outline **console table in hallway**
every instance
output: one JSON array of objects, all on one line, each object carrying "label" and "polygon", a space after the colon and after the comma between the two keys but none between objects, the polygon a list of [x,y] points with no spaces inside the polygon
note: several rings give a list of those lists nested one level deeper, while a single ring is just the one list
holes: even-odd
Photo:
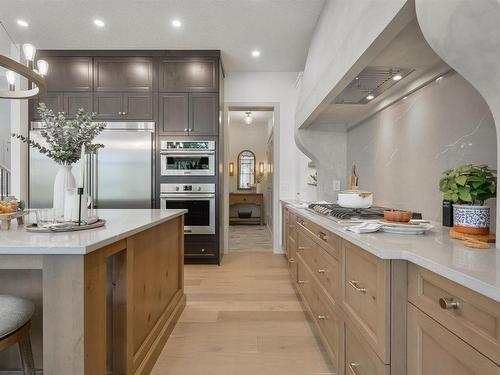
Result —
[{"label": "console table in hallway", "polygon": [[250,205],[255,205],[259,206],[260,212],[258,217],[241,218],[237,217],[230,217],[230,224],[239,224],[246,223],[244,224],[258,223],[261,225],[265,224],[264,220],[265,216],[264,209],[264,197],[262,193],[230,193],[229,198],[229,207],[239,204]]}]

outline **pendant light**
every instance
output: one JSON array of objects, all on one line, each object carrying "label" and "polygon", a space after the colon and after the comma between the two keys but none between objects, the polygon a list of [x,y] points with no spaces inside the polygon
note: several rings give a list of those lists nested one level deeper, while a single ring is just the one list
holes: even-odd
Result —
[{"label": "pendant light", "polygon": [[[37,63],[37,69],[34,69],[34,64],[36,52],[36,49],[34,45],[27,43],[22,46],[22,50],[27,63],[26,66],[6,56],[0,55],[0,66],[6,68],[8,72],[4,73],[8,83],[8,91],[0,91],[0,98],[15,99],[29,99],[44,94],[46,91],[47,86],[44,78],[47,74],[49,67],[48,61],[40,60]],[[28,80],[28,90],[16,90],[15,84],[16,80],[16,74],[20,75]]]},{"label": "pendant light", "polygon": [[252,113],[249,111],[245,112],[246,116],[245,115],[244,121],[247,125],[251,125],[253,120],[252,117]]}]

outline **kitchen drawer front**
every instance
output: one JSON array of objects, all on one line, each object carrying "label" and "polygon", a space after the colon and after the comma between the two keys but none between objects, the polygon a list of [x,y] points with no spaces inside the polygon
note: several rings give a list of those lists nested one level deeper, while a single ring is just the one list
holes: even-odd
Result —
[{"label": "kitchen drawer front", "polygon": [[307,235],[301,233],[301,234],[298,246],[298,250],[305,262],[313,273],[314,273],[329,298],[336,303],[339,301],[340,269],[339,261],[328,253]]},{"label": "kitchen drawer front", "polygon": [[317,244],[321,246],[331,255],[339,259],[340,253],[340,238],[337,236],[324,229],[320,226],[310,221],[299,216],[298,215],[296,220],[298,228],[300,228],[311,234]]},{"label": "kitchen drawer front", "polygon": [[407,325],[407,375],[426,375],[430,374],[443,375],[472,374],[477,375],[496,375],[500,374],[500,368],[486,357],[442,326],[433,319],[408,302]]},{"label": "kitchen drawer front", "polygon": [[340,362],[342,357],[341,352],[343,348],[343,344],[342,315],[340,311],[333,308],[328,298],[323,292],[305,263],[300,254],[297,258],[297,283],[305,304],[312,319],[318,328],[322,340],[329,353],[335,368],[339,368]]},{"label": "kitchen drawer front", "polygon": [[254,194],[249,195],[243,194],[238,194],[237,198],[238,198],[236,203],[249,204],[260,204],[262,201],[261,197],[253,195]]},{"label": "kitchen drawer front", "polygon": [[217,244],[215,243],[190,242],[185,242],[185,256],[191,258],[213,258],[217,256]]},{"label": "kitchen drawer front", "polygon": [[[346,375],[390,375],[390,366],[384,364],[370,346],[366,344],[363,339],[363,335],[347,323],[344,324],[345,346],[345,356],[344,367]],[[424,375],[429,375],[432,373],[428,373]]]},{"label": "kitchen drawer front", "polygon": [[342,250],[341,293],[342,307],[363,335],[365,339],[372,347],[384,363],[389,363],[390,325],[390,261],[381,260],[347,241],[343,241]]},{"label": "kitchen drawer front", "polygon": [[[410,302],[495,362],[500,365],[500,303],[492,300],[429,271],[410,263],[408,275],[408,298]],[[455,302],[459,305],[454,308],[448,303]],[[443,307],[439,306],[442,302]]]}]

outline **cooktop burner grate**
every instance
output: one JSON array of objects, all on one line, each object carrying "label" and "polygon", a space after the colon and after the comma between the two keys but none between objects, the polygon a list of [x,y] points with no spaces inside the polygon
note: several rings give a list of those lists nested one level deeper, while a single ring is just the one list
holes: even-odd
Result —
[{"label": "cooktop burner grate", "polygon": [[313,203],[309,205],[309,209],[323,215],[332,217],[340,220],[363,219],[378,219],[383,218],[383,213],[386,208],[380,207],[375,207],[358,209],[341,207],[340,205],[336,204],[319,204]]}]

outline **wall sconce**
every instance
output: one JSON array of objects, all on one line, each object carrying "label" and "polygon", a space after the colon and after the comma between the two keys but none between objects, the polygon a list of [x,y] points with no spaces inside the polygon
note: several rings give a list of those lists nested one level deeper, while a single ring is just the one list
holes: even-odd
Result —
[{"label": "wall sconce", "polygon": [[264,164],[265,163],[261,162],[259,164],[259,174],[262,175],[264,174],[265,170]]},{"label": "wall sconce", "polygon": [[234,164],[235,163],[231,162],[229,164],[229,176],[234,176]]}]

